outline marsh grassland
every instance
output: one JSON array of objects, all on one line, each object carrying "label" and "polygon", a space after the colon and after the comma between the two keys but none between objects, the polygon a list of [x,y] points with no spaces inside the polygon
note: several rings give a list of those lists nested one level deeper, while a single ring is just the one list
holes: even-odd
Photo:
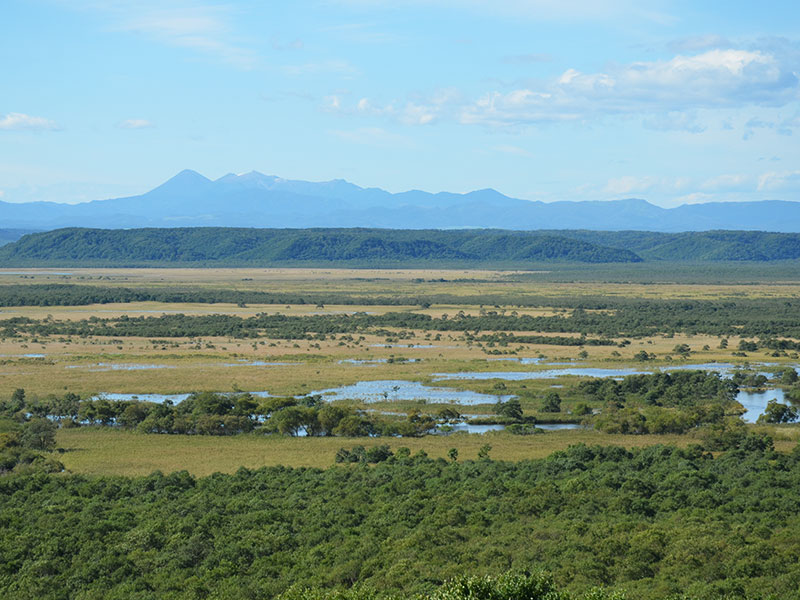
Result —
[{"label": "marsh grassland", "polygon": [[[470,457],[491,437],[494,457],[511,460],[538,457],[575,443],[639,445],[696,442],[692,435],[621,435],[592,430],[590,419],[573,411],[587,400],[578,390],[583,373],[541,379],[535,374],[555,369],[642,372],[719,365],[777,372],[798,364],[797,353],[764,346],[743,353],[739,343],[762,338],[796,340],[797,334],[771,319],[773,331],[763,330],[771,309],[800,296],[800,276],[785,267],[775,281],[752,281],[753,270],[720,269],[715,280],[700,269],[692,280],[687,271],[656,266],[649,281],[640,267],[550,267],[529,271],[324,269],[28,269],[0,272],[0,294],[45,300],[0,308],[0,375],[6,395],[21,387],[31,399],[74,393],[82,398],[187,394],[193,392],[257,392],[265,396],[298,397],[375,382],[372,397],[340,398],[339,403],[354,409],[398,415],[421,413],[436,417],[444,406],[473,417],[492,418],[499,398],[518,396],[524,416],[540,422],[585,424],[589,428],[527,437],[496,432],[490,435],[442,435],[399,439],[367,438],[366,445],[386,442],[442,457],[451,446]],[[351,441],[332,437],[309,439],[257,434],[229,437],[149,435],[84,427],[59,431],[66,467],[74,472],[127,474],[186,469],[197,474],[274,464],[323,467],[332,463],[336,449]],[[406,395],[394,389],[401,382],[480,396],[466,407],[458,401]],[[542,412],[542,399],[553,390],[562,397],[559,412]],[[159,300],[113,299],[123,291],[152,296]],[[223,317],[231,319],[209,331],[200,324]],[[128,328],[131,322],[149,324],[146,333]],[[281,296],[281,302],[259,303],[266,295]],[[718,319],[717,305],[724,305],[731,314]],[[790,324],[792,311],[776,315]],[[213,301],[226,294],[231,302]],[[603,402],[590,404],[599,413]]]}]

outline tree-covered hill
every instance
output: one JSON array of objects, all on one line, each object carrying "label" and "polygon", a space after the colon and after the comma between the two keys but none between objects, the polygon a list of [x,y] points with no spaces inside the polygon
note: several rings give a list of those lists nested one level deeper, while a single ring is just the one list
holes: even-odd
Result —
[{"label": "tree-covered hill", "polygon": [[610,248],[553,234],[483,230],[437,231],[433,230],[194,228],[111,230],[71,228],[29,235],[0,250],[0,263],[11,266],[78,265],[116,266],[157,265],[197,265],[238,266],[342,263],[356,265],[500,264],[524,265],[531,262],[558,261],[597,263],[641,262],[640,258],[632,251]]},{"label": "tree-covered hill", "polygon": [[[763,261],[794,260],[800,258],[800,235],[791,233],[778,233],[758,231],[710,231],[700,232],[666,233],[643,231],[626,231],[608,232],[581,230],[557,231],[558,235],[594,244],[632,251],[646,261]],[[555,234],[555,231],[542,233]]]},{"label": "tree-covered hill", "polygon": [[604,232],[580,230],[509,231],[490,230],[314,229],[209,228],[155,228],[120,230],[70,228],[31,234],[0,248],[0,264],[7,266],[294,266],[330,265],[404,267],[450,266],[519,267],[550,262],[573,263],[630,263],[646,261],[694,262],[741,261],[783,261],[800,259],[800,234],[747,231],[721,231],[670,233],[635,231]]}]

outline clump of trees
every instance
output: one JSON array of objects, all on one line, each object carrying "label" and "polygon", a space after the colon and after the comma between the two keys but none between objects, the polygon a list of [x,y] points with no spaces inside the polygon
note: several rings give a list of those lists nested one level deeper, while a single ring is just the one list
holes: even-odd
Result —
[{"label": "clump of trees", "polygon": [[163,434],[230,435],[254,432],[268,434],[357,437],[372,436],[420,436],[435,429],[439,419],[413,410],[405,419],[390,418],[344,406],[325,403],[320,396],[257,398],[248,393],[225,393],[203,392],[191,394],[187,399],[177,404],[167,401],[160,403],[132,400],[112,400],[104,398],[82,398],[72,393],[40,399],[27,399],[23,390],[17,390],[11,399],[0,403],[0,415],[19,423],[25,423],[32,417],[54,429],[58,427],[98,426],[117,427],[146,433]]},{"label": "clump of trees", "polygon": [[61,472],[64,466],[52,455],[56,446],[55,435],[57,427],[52,421],[44,417],[24,412],[25,402],[25,393],[23,389],[16,389],[6,405],[11,407],[16,418],[12,417],[5,411],[0,412],[0,474],[35,470],[49,472]]},{"label": "clump of trees", "polygon": [[601,414],[589,419],[597,429],[609,433],[637,434],[656,433],[684,433],[693,428],[708,424],[721,422],[727,413],[735,411],[735,399],[739,389],[736,381],[722,378],[719,373],[700,371],[678,371],[667,373],[659,373],[627,376],[620,381],[608,378],[594,378],[579,383],[577,388],[587,401],[602,406]]}]

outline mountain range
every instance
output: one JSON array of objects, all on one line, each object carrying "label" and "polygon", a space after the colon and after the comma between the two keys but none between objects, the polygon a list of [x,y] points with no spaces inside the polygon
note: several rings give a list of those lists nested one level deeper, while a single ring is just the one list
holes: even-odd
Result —
[{"label": "mountain range", "polygon": [[781,232],[800,232],[800,202],[773,200],[755,202],[694,204],[665,209],[641,199],[628,199],[612,201],[561,201],[548,203],[511,198],[489,188],[462,194],[442,192],[434,194],[416,190],[394,194],[378,188],[363,188],[343,180],[312,182],[284,179],[255,172],[239,175],[229,174],[212,181],[193,170],[184,170],[158,187],[141,195],[75,204],[44,202],[16,203],[0,202],[0,222],[5,229],[48,230],[65,227],[123,228],[220,226],[225,227],[297,228],[318,227],[360,227],[416,229],[493,228],[512,230],[575,229],[602,231],[632,230],[670,232],[718,230],[755,230]]}]

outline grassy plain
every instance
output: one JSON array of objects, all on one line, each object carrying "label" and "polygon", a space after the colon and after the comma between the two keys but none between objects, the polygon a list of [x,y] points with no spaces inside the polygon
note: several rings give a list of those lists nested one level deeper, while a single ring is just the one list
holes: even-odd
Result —
[{"label": "grassy plain", "polygon": [[[87,474],[137,476],[158,470],[167,473],[185,469],[197,477],[217,472],[232,473],[242,466],[252,469],[264,466],[287,465],[298,467],[326,468],[334,464],[336,451],[343,447],[389,445],[393,451],[406,446],[413,453],[424,451],[432,458],[448,458],[448,449],[457,448],[459,460],[475,460],[481,447],[488,443],[491,447],[490,458],[497,460],[513,461],[542,458],[575,444],[612,445],[629,448],[668,444],[684,447],[700,440],[688,435],[611,435],[588,430],[566,430],[528,436],[518,436],[497,432],[480,435],[460,434],[427,436],[420,438],[299,438],[279,436],[244,435],[227,437],[171,435],[149,435],[116,430],[83,428],[59,430],[58,445],[66,451],[58,457],[68,471]],[[788,452],[795,446],[800,435],[800,428],[791,426],[761,428],[776,437],[776,450]]]},{"label": "grassy plain", "polygon": [[417,269],[232,268],[228,269],[92,268],[68,269],[0,269],[0,285],[17,284],[54,283],[145,288],[190,287],[194,289],[223,289],[274,291],[285,293],[340,293],[393,297],[433,296],[437,295],[514,297],[525,294],[541,297],[599,296],[678,299],[696,299],[793,297],[800,293],[800,263],[730,263],[691,265],[644,263],[636,265],[548,265],[526,271]]},{"label": "grassy plain", "polygon": [[[562,346],[518,343],[500,350],[468,341],[461,332],[389,331],[388,335],[332,336],[320,341],[290,341],[264,338],[248,340],[221,337],[153,339],[66,336],[5,338],[0,341],[0,393],[7,395],[18,387],[35,397],[72,391],[84,397],[98,393],[171,394],[199,391],[267,391],[274,395],[300,395],[361,381],[406,380],[490,394],[526,393],[523,405],[526,414],[536,414],[540,396],[554,385],[569,383],[572,379],[511,382],[470,380],[436,381],[436,373],[544,370],[548,365],[524,365],[499,358],[538,357],[549,362],[608,368],[645,367],[633,357],[643,349],[657,357],[646,368],[710,362],[796,364],[798,359],[773,357],[766,351],[749,352],[746,358],[734,356],[739,339],[731,335],[727,349],[720,348],[718,336],[660,335],[634,340],[623,346]],[[4,285],[61,283],[144,288],[239,289],[315,295],[333,293],[361,297],[387,297],[406,305],[228,304],[138,302],[81,306],[9,307],[0,308],[0,319],[23,317],[39,320],[79,320],[97,317],[230,314],[245,317],[262,313],[301,316],[363,312],[413,311],[437,318],[462,312],[476,316],[486,309],[540,316],[569,313],[545,303],[530,309],[511,304],[481,305],[472,299],[489,295],[499,299],[581,297],[652,298],[680,299],[795,298],[800,296],[800,275],[792,265],[775,272],[771,280],[758,280],[755,270],[723,271],[723,277],[698,276],[699,283],[692,283],[687,270],[673,275],[657,266],[646,282],[644,270],[608,271],[606,281],[596,281],[598,273],[589,268],[551,267],[547,270],[529,271],[298,269],[85,269],[0,271],[0,294]],[[120,431],[78,429],[59,431],[59,445],[68,450],[61,457],[67,468],[75,472],[129,474],[186,469],[197,475],[274,464],[324,467],[332,464],[336,449],[354,444],[404,446],[443,458],[451,447],[458,448],[462,459],[474,458],[481,445],[491,443],[493,458],[509,460],[540,457],[578,442],[632,446],[666,443],[683,445],[697,441],[690,436],[617,436],[588,431],[563,431],[525,437],[505,434],[434,436],[417,439],[317,439],[241,436],[231,438],[139,435]],[[414,303],[421,296],[447,296],[452,300],[424,308]],[[396,404],[397,410],[436,410],[438,406],[406,401]],[[797,430],[789,428],[778,431],[780,448],[788,449]],[[693,350],[689,360],[673,356],[675,345],[686,344]],[[459,409],[480,415],[492,411],[491,405]],[[377,408],[392,411],[392,404],[386,401]],[[384,362],[352,364],[349,359]]]}]

